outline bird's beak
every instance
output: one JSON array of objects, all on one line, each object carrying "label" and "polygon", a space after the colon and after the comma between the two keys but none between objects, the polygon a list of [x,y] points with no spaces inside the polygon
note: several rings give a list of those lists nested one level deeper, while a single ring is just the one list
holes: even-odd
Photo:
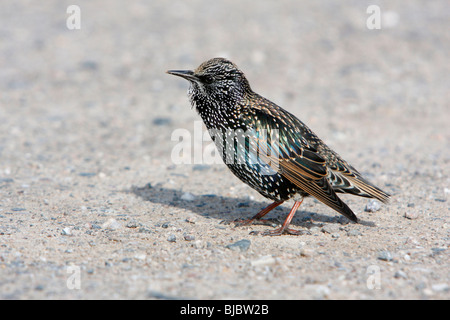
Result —
[{"label": "bird's beak", "polygon": [[192,81],[197,81],[199,80],[197,76],[195,76],[194,72],[190,70],[168,70],[166,73],[184,78],[187,80]]}]

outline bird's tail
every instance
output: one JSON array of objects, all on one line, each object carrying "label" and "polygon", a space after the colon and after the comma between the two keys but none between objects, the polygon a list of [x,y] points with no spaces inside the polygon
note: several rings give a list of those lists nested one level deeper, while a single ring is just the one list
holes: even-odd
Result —
[{"label": "bird's tail", "polygon": [[389,203],[390,199],[390,195],[373,184],[364,178],[355,171],[351,172],[347,172],[331,171],[329,178],[335,192],[342,193],[346,193],[369,198],[374,198],[384,203]]}]

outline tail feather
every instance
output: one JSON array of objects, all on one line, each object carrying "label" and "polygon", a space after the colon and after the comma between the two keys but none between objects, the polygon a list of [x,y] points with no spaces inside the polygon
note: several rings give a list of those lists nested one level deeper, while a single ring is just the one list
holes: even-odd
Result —
[{"label": "tail feather", "polygon": [[331,183],[335,192],[347,193],[363,197],[374,198],[384,203],[389,203],[390,199],[390,195],[379,188],[358,174],[352,173],[351,174],[340,172],[330,171],[329,180]]},{"label": "tail feather", "polygon": [[384,203],[389,203],[390,199],[390,195],[363,178],[359,177],[357,177],[353,179],[352,178],[352,182],[361,190],[365,193],[369,195],[371,196],[369,197],[375,198]]}]

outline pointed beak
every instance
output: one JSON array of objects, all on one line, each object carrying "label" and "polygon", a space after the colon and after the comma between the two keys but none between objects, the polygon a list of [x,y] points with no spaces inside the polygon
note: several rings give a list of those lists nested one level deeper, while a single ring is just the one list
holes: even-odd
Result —
[{"label": "pointed beak", "polygon": [[166,73],[173,75],[178,76],[190,81],[198,81],[199,79],[195,76],[193,71],[189,70],[168,70]]}]

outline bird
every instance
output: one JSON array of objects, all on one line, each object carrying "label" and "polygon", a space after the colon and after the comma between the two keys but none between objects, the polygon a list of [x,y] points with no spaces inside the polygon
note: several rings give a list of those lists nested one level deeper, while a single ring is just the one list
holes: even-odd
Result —
[{"label": "bird", "polygon": [[288,200],[294,200],[292,208],[280,227],[263,232],[263,235],[276,236],[284,234],[301,235],[302,231],[289,228],[291,221],[304,199],[310,195],[355,223],[359,221],[353,211],[339,198],[338,193],[350,194],[362,197],[373,198],[385,203],[389,202],[390,196],[365,178],[351,165],[322,141],[311,129],[294,115],[276,104],[253,91],[244,73],[230,60],[223,58],[213,58],[204,62],[194,70],[167,70],[168,74],[180,77],[189,81],[188,95],[191,105],[201,117],[224,162],[235,176],[273,202],[250,219],[238,221],[238,225],[248,225],[258,220],[267,221],[262,218],[272,210]]}]

